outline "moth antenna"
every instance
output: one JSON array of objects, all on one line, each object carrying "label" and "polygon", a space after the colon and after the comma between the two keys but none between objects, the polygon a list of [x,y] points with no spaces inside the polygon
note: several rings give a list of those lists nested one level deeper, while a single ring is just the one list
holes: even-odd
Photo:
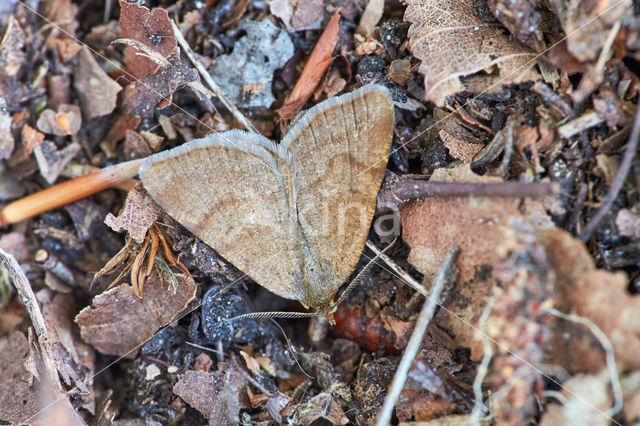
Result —
[{"label": "moth antenna", "polygon": [[259,312],[249,313],[230,318],[225,321],[233,321],[241,319],[268,319],[277,318],[281,319],[285,318],[294,319],[303,318],[307,318],[315,316],[322,316],[318,314],[310,312],[292,312],[273,311],[269,312]]},{"label": "moth antenna", "polygon": [[311,379],[315,379],[315,377],[308,374],[302,367],[298,359],[297,352],[297,351],[293,346],[290,340],[281,325],[272,318],[271,319],[271,320],[280,330],[282,334],[285,339],[286,343],[290,350],[293,358],[301,371],[304,374]]},{"label": "moth antenna", "polygon": [[348,285],[346,289],[342,293],[336,302],[335,302],[334,306],[338,306],[350,292],[355,286],[359,281],[362,276],[370,267],[376,261],[392,247],[394,246],[398,239],[397,235],[391,243],[372,258]]}]

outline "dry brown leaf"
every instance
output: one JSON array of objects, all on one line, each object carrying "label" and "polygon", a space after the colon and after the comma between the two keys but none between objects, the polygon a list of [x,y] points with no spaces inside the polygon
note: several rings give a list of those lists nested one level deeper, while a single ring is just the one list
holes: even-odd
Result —
[{"label": "dry brown leaf", "polygon": [[21,232],[13,232],[2,235],[0,238],[0,248],[15,257],[18,262],[21,263],[29,260],[31,256],[26,244],[27,240],[25,234]]},{"label": "dry brown leaf", "polygon": [[340,15],[336,11],[325,28],[306,64],[304,69],[290,94],[286,98],[282,107],[277,110],[280,120],[281,128],[286,128],[289,123],[297,114],[302,108],[308,99],[310,98],[332,60],[332,54],[338,39]]},{"label": "dry brown leaf", "polygon": [[99,65],[87,47],[85,46],[77,56],[74,61],[74,87],[82,105],[83,115],[86,121],[94,118],[109,114],[115,109],[117,100],[118,93],[122,90],[121,86],[108,76],[104,70]]},{"label": "dry brown leaf", "polygon": [[209,420],[210,424],[237,424],[239,420],[239,409],[249,407],[244,390],[247,384],[246,378],[232,366],[224,363],[218,363],[218,370],[213,372],[194,371],[188,370],[173,387],[173,392],[198,411]]},{"label": "dry brown leaf", "polygon": [[162,210],[148,195],[141,184],[139,184],[129,191],[123,208],[117,217],[109,213],[104,220],[105,224],[117,232],[128,231],[130,235],[137,243],[142,244],[149,228],[159,217],[164,214]]},{"label": "dry brown leaf", "polygon": [[[461,81],[461,77],[484,71],[492,75],[483,77],[480,83],[474,78],[474,90],[481,91],[493,89],[493,84],[499,90],[502,86],[536,79],[539,75],[530,69],[535,63],[535,54],[519,44],[508,36],[499,24],[485,22],[476,15],[473,0],[433,0],[427,1],[409,0],[404,19],[413,23],[408,32],[410,50],[414,56],[422,61],[418,70],[425,75],[425,100],[431,101],[442,107],[447,96],[470,89]],[[493,72],[497,66],[497,73]]]},{"label": "dry brown leaf", "polygon": [[53,184],[69,162],[80,152],[81,148],[80,144],[73,142],[62,149],[58,150],[56,144],[50,141],[46,140],[34,148],[34,154],[41,174],[49,184]]},{"label": "dry brown leaf", "polygon": [[270,0],[268,3],[272,14],[280,18],[285,25],[288,32],[308,30],[314,30],[322,28],[322,20],[324,12],[322,0]]},{"label": "dry brown leaf", "polygon": [[[552,229],[538,231],[539,237],[547,249],[547,256],[556,276],[556,287],[557,301],[555,307],[564,313],[573,313],[588,318],[596,324],[610,340],[614,350],[618,368],[624,371],[640,368],[640,324],[640,298],[630,295],[627,291],[628,277],[622,272],[612,273],[595,267],[593,260],[583,243],[564,231],[557,229]],[[598,341],[581,325],[558,320],[554,332],[556,338],[554,345],[556,356],[553,361],[571,371],[599,372],[604,366],[604,353]],[[572,357],[567,357],[566,353],[572,353]],[[574,338],[567,339],[566,335]]]},{"label": "dry brown leaf", "polygon": [[182,311],[195,296],[196,285],[191,277],[180,274],[174,275],[179,281],[175,295],[170,291],[154,269],[145,286],[144,298],[140,298],[136,295],[132,286],[126,283],[118,286],[95,297],[91,305],[83,309],[76,317],[75,321],[79,325],[82,337],[97,349],[104,353],[131,357],[135,356],[138,347],[154,335],[157,330],[171,322],[178,313]]},{"label": "dry brown leaf", "polygon": [[25,124],[21,131],[21,139],[24,146],[24,150],[27,155],[30,155],[33,151],[33,149],[42,143],[45,137],[44,134],[36,130],[30,126]]},{"label": "dry brown leaf", "polygon": [[567,48],[572,55],[581,62],[595,61],[607,39],[608,33],[616,21],[630,11],[632,2],[628,0],[619,0],[615,1],[605,0],[569,1],[563,0],[551,0],[549,1],[562,25],[567,38]]},{"label": "dry brown leaf", "polygon": [[260,365],[258,361],[250,355],[244,351],[241,350],[240,353],[249,369],[254,375],[258,375],[260,372]]},{"label": "dry brown leaf", "polygon": [[[434,198],[408,204],[400,212],[404,241],[412,248],[408,260],[423,274],[428,282],[437,271],[449,248],[456,246],[461,249],[455,264],[461,271],[455,289],[442,302],[451,313],[441,310],[436,316],[436,322],[454,335],[457,344],[471,348],[471,357],[475,360],[482,358],[483,350],[481,342],[476,340],[476,334],[472,328],[452,315],[454,313],[468,323],[476,324],[484,308],[485,301],[495,284],[490,272],[499,260],[495,249],[503,240],[502,227],[508,226],[510,219],[525,218],[540,226],[554,226],[546,212],[542,200],[525,200],[523,214],[519,199],[470,198]],[[485,182],[500,182],[500,178],[481,177],[471,172],[468,165],[462,165],[454,169],[437,169],[432,176],[432,181]]]},{"label": "dry brown leaf", "polygon": [[621,235],[624,236],[637,238],[640,237],[640,216],[635,212],[629,209],[622,209],[617,212],[615,222],[617,227]]},{"label": "dry brown leaf", "polygon": [[205,353],[200,353],[196,358],[194,364],[193,369],[197,371],[201,371],[208,372],[212,364],[212,361],[210,357]]},{"label": "dry brown leaf", "polygon": [[26,38],[25,34],[18,21],[13,15],[9,15],[4,34],[0,38],[0,69],[4,75],[15,77],[21,67],[25,62],[25,57],[24,46]]},{"label": "dry brown leaf", "polygon": [[[156,8],[151,11],[147,8],[138,4],[120,0],[121,15],[119,20],[122,37],[142,43],[165,58],[172,56],[177,51],[177,44],[167,11],[162,8]],[[158,71],[158,64],[143,55],[139,55],[140,51],[130,46],[126,46],[124,60],[127,66],[127,71],[134,77],[138,79],[151,75]]]}]

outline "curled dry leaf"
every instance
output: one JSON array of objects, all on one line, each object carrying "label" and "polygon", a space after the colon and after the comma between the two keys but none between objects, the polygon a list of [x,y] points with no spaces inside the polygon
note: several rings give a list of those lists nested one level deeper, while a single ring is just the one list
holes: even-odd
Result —
[{"label": "curled dry leaf", "polygon": [[144,240],[148,230],[155,221],[164,214],[162,210],[148,195],[141,184],[139,184],[129,191],[123,208],[117,217],[109,213],[104,220],[105,224],[117,232],[128,231],[131,236],[137,243],[141,244]]},{"label": "curled dry leaf", "polygon": [[162,278],[154,270],[145,285],[144,297],[140,298],[129,284],[122,284],[95,297],[91,305],[85,308],[76,316],[75,321],[79,325],[81,334],[84,340],[103,353],[131,357],[136,355],[138,347],[152,337],[157,330],[171,322],[179,312],[186,308],[189,302],[195,297],[196,285],[193,279],[189,276],[181,274],[174,275],[178,280],[175,294],[170,291]]},{"label": "curled dry leaf", "polygon": [[105,115],[110,114],[116,108],[117,95],[123,88],[107,75],[105,71],[101,68],[87,47],[85,45],[74,60],[74,87],[82,105],[83,114],[85,119],[88,120]]},{"label": "curled dry leaf", "polygon": [[[539,75],[530,69],[535,63],[535,54],[519,44],[508,36],[499,24],[485,22],[476,15],[473,0],[433,0],[427,1],[409,0],[404,19],[412,23],[409,32],[409,49],[415,57],[422,61],[418,70],[425,75],[425,99],[442,107],[447,96],[469,89],[461,80],[462,77],[483,71],[490,74],[474,82],[474,90],[479,91],[498,89],[503,85],[515,84],[536,79]],[[493,72],[496,66],[498,72]]]},{"label": "curled dry leaf", "polygon": [[286,128],[291,120],[293,120],[313,93],[316,87],[333,59],[332,54],[338,40],[340,14],[336,12],[332,17],[324,30],[307,62],[304,69],[290,94],[286,98],[282,107],[277,112],[280,118],[281,128]]}]

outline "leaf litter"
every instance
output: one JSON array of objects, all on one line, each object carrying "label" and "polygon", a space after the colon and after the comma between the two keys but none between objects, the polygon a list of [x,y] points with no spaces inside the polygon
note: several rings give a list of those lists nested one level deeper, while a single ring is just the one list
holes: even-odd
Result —
[{"label": "leaf litter", "polygon": [[[13,272],[0,274],[0,363],[13,373],[0,380],[1,389],[18,390],[19,398],[1,392],[0,417],[23,423],[42,402],[37,385],[53,378],[53,394],[62,396],[69,416],[76,412],[93,422],[108,418],[128,421],[255,424],[266,422],[309,424],[323,419],[335,424],[375,422],[413,328],[425,294],[448,248],[459,247],[458,274],[447,286],[392,414],[398,422],[435,421],[458,423],[490,414],[496,424],[605,422],[599,410],[628,425],[639,420],[638,252],[637,159],[628,176],[619,176],[637,105],[638,22],[630,1],[534,2],[519,0],[409,2],[408,6],[338,0],[328,2],[275,0],[267,3],[234,1],[149,8],[121,1],[102,22],[102,9],[80,8],[67,1],[41,11],[79,41],[52,27],[33,23],[29,10],[18,4],[0,19],[0,143],[2,199],[8,201],[65,180],[80,168],[102,167],[167,149],[215,129],[228,130],[243,122],[220,102],[178,45],[170,20],[175,18],[193,52],[250,124],[275,140],[296,113],[326,98],[374,81],[390,88],[396,105],[395,139],[376,219],[400,217],[403,241],[387,253],[404,276],[374,266],[339,308],[334,330],[317,323],[308,336],[304,320],[279,320],[282,330],[268,321],[225,321],[250,311],[300,310],[263,290],[179,226],[166,218],[139,188],[127,183],[128,196],[114,188],[25,222],[3,228],[0,246],[14,255],[37,293],[25,298]],[[113,367],[122,378],[118,384],[91,377],[96,367],[112,361],[106,354],[128,356]],[[510,198],[446,194],[472,184],[490,194],[505,183],[514,184]],[[554,195],[533,199],[520,195],[526,181],[558,189]],[[391,240],[377,221],[371,235],[380,248]],[[607,204],[607,213],[586,239],[582,232]],[[439,183],[440,198],[408,188]],[[615,182],[622,181],[613,204],[603,203]],[[411,280],[423,287],[417,291],[404,284]],[[619,410],[618,382],[625,402]]]}]

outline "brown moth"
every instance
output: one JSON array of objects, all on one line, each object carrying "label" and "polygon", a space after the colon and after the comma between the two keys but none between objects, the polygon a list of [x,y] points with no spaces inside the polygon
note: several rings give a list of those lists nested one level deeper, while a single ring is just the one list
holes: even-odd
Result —
[{"label": "brown moth", "polygon": [[280,144],[261,136],[236,130],[209,135],[147,158],[140,169],[140,175],[146,189],[156,202],[181,224],[261,285],[284,298],[295,299],[333,322],[334,297],[359,260],[374,212],[376,196],[383,178],[392,137],[394,117],[392,100],[387,89],[379,85],[368,85],[352,92],[323,102],[298,116]]}]

